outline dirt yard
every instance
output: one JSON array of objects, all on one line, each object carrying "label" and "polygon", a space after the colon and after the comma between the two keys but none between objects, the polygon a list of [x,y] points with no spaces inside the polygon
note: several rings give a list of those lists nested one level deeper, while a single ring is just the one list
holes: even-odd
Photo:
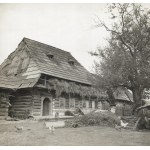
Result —
[{"label": "dirt yard", "polygon": [[[136,146],[139,145],[143,146],[150,145],[150,132],[148,131],[141,131],[137,132],[129,130],[124,130],[124,129],[120,132],[113,128],[105,127],[98,127],[94,126],[90,127],[70,128],[60,128],[55,130],[54,134],[51,134],[50,131],[43,126],[43,122],[41,122],[27,121],[29,122],[15,123],[4,124],[0,122],[0,146],[53,146],[114,146],[112,145],[118,146],[116,145],[123,146],[127,145],[132,146],[132,145]],[[23,126],[23,131],[21,132],[17,132],[16,125],[19,126]]]}]

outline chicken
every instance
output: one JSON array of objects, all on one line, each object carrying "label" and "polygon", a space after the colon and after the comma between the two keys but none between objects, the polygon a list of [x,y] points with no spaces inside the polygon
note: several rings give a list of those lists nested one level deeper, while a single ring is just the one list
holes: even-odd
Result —
[{"label": "chicken", "polygon": [[49,127],[50,133],[54,134],[55,128],[53,125]]},{"label": "chicken", "polygon": [[123,127],[116,125],[115,124],[115,129],[119,131],[121,131],[121,128]]},{"label": "chicken", "polygon": [[120,119],[121,125],[122,127],[126,128],[128,124],[129,123],[125,123],[121,120]]},{"label": "chicken", "polygon": [[23,129],[23,126],[16,126],[14,127],[18,130],[16,131],[20,131],[20,133]]},{"label": "chicken", "polygon": [[43,126],[47,128],[45,129],[49,129],[50,133],[53,134],[54,134],[55,129],[54,125],[52,125],[48,123],[44,122]]}]

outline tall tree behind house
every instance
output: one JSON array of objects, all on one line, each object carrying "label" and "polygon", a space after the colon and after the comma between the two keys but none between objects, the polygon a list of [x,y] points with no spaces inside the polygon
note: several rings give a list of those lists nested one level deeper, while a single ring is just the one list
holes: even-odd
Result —
[{"label": "tall tree behind house", "polygon": [[[150,18],[150,11],[142,8],[141,4],[132,4],[125,3],[121,4],[112,4],[108,5],[108,13],[110,13],[111,18],[112,22],[112,26],[108,27],[105,23],[98,18],[98,22],[96,23],[96,27],[104,27],[110,34],[110,38],[107,39],[108,44],[104,48],[98,49],[97,57],[101,60],[95,64],[96,73],[98,74],[101,79],[99,85],[109,90],[115,88],[119,86],[123,86],[129,89],[133,92],[133,99],[135,104],[135,108],[141,104],[142,95],[145,88],[149,88],[150,84]],[[112,93],[109,91],[110,95]]]}]

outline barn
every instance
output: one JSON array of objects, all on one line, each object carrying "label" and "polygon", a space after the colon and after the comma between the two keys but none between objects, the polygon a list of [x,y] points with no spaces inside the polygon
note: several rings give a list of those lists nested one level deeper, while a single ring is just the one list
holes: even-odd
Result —
[{"label": "barn", "polygon": [[116,109],[116,114],[120,116],[128,116],[132,115],[133,107],[133,95],[131,91],[124,87],[120,87],[122,86],[118,87],[114,90],[113,94],[114,96],[115,105]]},{"label": "barn", "polygon": [[10,54],[6,60],[1,64],[0,69],[0,116],[5,117],[9,115],[10,112],[15,117],[25,117],[30,115],[35,117],[50,116],[54,116],[56,112],[63,116],[67,110],[71,110],[77,108],[87,111],[95,109],[99,107],[99,105],[107,96],[103,90],[97,88],[92,82],[92,76],[69,52],[47,45],[24,37],[14,52]]}]

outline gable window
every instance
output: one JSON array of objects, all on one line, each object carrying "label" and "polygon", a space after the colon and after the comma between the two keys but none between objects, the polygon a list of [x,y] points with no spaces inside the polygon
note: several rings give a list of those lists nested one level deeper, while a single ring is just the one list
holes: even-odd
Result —
[{"label": "gable window", "polygon": [[51,60],[55,59],[54,58],[54,55],[50,53],[46,55],[48,56],[47,57]]},{"label": "gable window", "polygon": [[74,66],[75,65],[74,60],[70,59],[69,58],[68,63],[72,66]]}]

